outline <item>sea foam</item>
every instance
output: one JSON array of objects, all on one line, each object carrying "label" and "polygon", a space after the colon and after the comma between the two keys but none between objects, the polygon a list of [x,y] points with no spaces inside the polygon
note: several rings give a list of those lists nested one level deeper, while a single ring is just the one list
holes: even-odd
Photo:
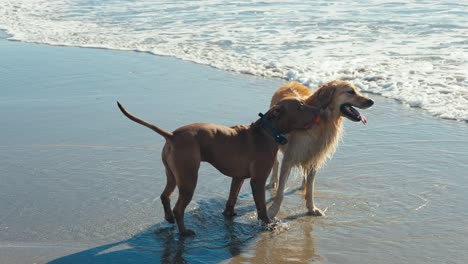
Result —
[{"label": "sea foam", "polygon": [[236,1],[230,4],[223,1],[167,2],[118,0],[112,1],[70,0],[28,0],[10,1],[0,0],[0,27],[12,35],[10,39],[49,44],[140,51],[183,59],[229,71],[253,75],[299,81],[313,88],[324,82],[337,78],[352,81],[364,91],[395,99],[409,106],[421,108],[438,117],[468,121],[468,40],[468,5],[457,1],[405,3],[379,0],[369,1],[316,1],[312,4],[303,1],[269,2]]}]

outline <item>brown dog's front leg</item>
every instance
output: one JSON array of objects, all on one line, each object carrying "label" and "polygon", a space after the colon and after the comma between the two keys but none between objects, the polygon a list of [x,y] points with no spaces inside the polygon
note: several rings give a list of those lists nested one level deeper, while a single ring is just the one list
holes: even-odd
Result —
[{"label": "brown dog's front leg", "polygon": [[238,215],[234,209],[237,199],[240,190],[245,179],[241,178],[237,178],[233,177],[232,179],[229,196],[227,201],[226,204],[225,209],[223,213],[226,217],[230,217]]},{"label": "brown dog's front leg", "polygon": [[271,223],[271,221],[268,216],[266,207],[265,190],[266,178],[265,176],[264,180],[251,179],[250,183],[252,190],[255,203],[257,210],[258,219],[262,220],[267,225]]}]

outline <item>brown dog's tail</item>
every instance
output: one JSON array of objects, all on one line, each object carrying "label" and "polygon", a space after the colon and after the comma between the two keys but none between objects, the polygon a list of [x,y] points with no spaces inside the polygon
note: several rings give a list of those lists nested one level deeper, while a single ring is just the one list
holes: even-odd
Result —
[{"label": "brown dog's tail", "polygon": [[137,123],[138,123],[151,129],[159,134],[165,138],[168,139],[173,136],[173,133],[169,132],[154,125],[146,121],[141,119],[130,113],[117,101],[117,104],[119,108],[125,116]]}]

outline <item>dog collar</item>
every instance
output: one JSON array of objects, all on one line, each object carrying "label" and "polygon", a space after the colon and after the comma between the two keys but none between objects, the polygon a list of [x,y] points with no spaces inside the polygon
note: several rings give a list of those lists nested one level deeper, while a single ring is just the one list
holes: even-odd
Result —
[{"label": "dog collar", "polygon": [[285,135],[281,133],[274,127],[270,121],[266,119],[264,114],[260,113],[259,112],[260,119],[266,128],[268,128],[272,133],[274,137],[276,142],[280,145],[284,145],[288,143],[288,141]]}]

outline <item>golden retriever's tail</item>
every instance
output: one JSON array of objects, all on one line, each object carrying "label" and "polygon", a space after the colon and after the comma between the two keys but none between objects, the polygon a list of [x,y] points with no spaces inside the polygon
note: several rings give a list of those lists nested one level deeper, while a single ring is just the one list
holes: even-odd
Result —
[{"label": "golden retriever's tail", "polygon": [[130,113],[117,101],[117,105],[124,115],[133,121],[149,128],[156,132],[162,136],[166,139],[170,139],[173,135],[173,133],[169,132],[154,125],[146,121],[141,119],[138,117]]}]

